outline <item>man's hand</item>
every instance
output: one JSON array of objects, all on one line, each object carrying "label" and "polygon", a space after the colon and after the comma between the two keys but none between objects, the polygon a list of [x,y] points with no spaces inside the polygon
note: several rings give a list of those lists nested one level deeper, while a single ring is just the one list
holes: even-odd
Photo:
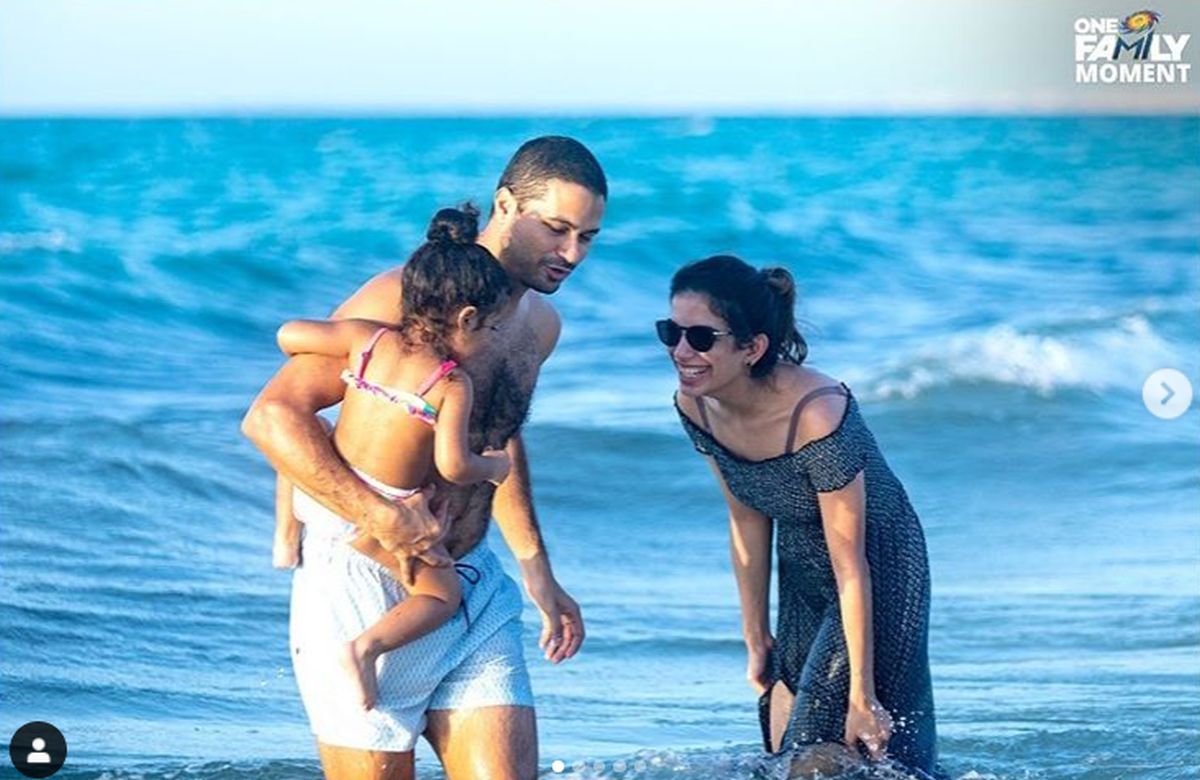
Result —
[{"label": "man's hand", "polygon": [[584,640],[585,630],[579,606],[559,585],[552,575],[526,575],[525,580],[526,591],[539,609],[543,626],[538,646],[544,651],[546,660],[556,664],[575,655]]},{"label": "man's hand", "polygon": [[385,549],[402,557],[417,557],[430,565],[442,567],[452,565],[453,561],[443,550],[430,550],[442,542],[449,530],[445,506],[439,507],[436,513],[431,508],[432,488],[425,488],[409,497],[393,502],[382,502],[370,520],[367,532]]}]

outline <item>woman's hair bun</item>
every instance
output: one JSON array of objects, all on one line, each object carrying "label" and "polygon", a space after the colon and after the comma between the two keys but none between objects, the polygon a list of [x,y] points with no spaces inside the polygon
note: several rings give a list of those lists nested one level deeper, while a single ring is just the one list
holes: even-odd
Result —
[{"label": "woman's hair bun", "polygon": [[672,298],[684,292],[693,292],[707,297],[710,311],[727,324],[739,347],[749,346],[757,335],[765,334],[769,341],[769,349],[750,367],[750,376],[757,379],[769,376],[779,361],[801,365],[807,356],[807,345],[796,327],[794,313],[797,291],[794,276],[784,267],[769,267],[759,270],[733,255],[717,255],[687,265],[677,271],[671,280],[670,293]]},{"label": "woman's hair bun", "polygon": [[443,208],[436,213],[430,223],[426,235],[428,241],[438,243],[465,244],[471,244],[475,242],[478,235],[478,219],[480,214],[479,210],[469,203],[465,203],[459,208]]},{"label": "woman's hair bun", "polygon": [[784,267],[767,267],[762,270],[763,277],[769,286],[784,297],[789,299],[794,298],[795,292],[795,283],[794,278],[790,272]]}]

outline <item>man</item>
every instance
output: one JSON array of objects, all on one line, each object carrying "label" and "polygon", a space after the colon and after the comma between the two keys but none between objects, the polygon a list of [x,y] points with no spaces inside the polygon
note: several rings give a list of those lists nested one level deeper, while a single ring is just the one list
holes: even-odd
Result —
[{"label": "man", "polygon": [[[502,264],[515,288],[503,326],[495,335],[493,350],[467,367],[474,381],[476,399],[471,425],[473,443],[506,448],[513,463],[509,478],[496,490],[489,485],[449,486],[438,490],[450,522],[445,544],[457,558],[480,545],[492,514],[519,564],[526,592],[541,612],[543,627],[540,645],[554,664],[574,655],[583,640],[584,628],[578,606],[554,579],[532,505],[528,465],[520,433],[540,367],[556,345],[561,325],[559,316],[543,295],[553,294],[585,258],[600,225],[607,198],[607,179],[593,155],[577,140],[552,136],[530,140],[517,151],[500,178],[492,203],[492,212],[478,239]],[[398,505],[385,500],[360,481],[336,455],[315,413],[340,401],[344,391],[338,361],[304,354],[291,359],[266,386],[246,416],[242,428],[284,477],[396,553],[418,555],[443,536],[445,522],[432,514],[424,493]],[[428,710],[425,733],[451,780],[478,778],[529,780],[537,774],[536,724],[531,702],[440,708],[436,693]],[[411,778],[412,755],[323,743],[317,735],[327,777]],[[395,323],[399,316],[401,269],[395,268],[372,279],[338,308],[334,317],[356,317]],[[518,641],[513,658],[497,666],[509,668],[513,679],[487,681],[492,690],[529,688]],[[494,667],[498,664],[467,658],[459,669]]]}]

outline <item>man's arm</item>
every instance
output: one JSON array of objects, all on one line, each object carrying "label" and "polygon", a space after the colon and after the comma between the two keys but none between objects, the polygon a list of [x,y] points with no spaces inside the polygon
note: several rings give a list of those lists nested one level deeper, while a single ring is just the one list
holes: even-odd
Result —
[{"label": "man's arm", "polygon": [[[519,431],[507,443],[506,450],[510,458],[510,472],[508,478],[496,489],[492,506],[493,514],[507,545],[513,553],[527,578],[531,574],[544,574],[553,579],[533,504],[530,475],[522,437]],[[531,323],[538,338],[539,361],[542,365],[553,351],[561,334],[561,318],[545,299],[530,293],[536,297],[529,299]]]},{"label": "man's arm", "polygon": [[505,448],[510,460],[509,476],[500,484],[493,497],[492,511],[506,543],[521,567],[523,574],[544,567],[548,573],[549,564],[539,526],[533,506],[529,469],[523,441],[519,433],[509,440]]},{"label": "man's arm", "polygon": [[[586,635],[579,605],[561,588],[554,577],[533,506],[530,475],[523,440],[518,432],[505,446],[511,462],[509,476],[498,488],[493,498],[492,511],[497,525],[520,567],[526,590],[540,611],[543,625],[539,646],[545,651],[547,660],[557,663],[571,657],[577,652]],[[536,307],[531,314],[533,326],[537,335],[543,364],[553,351],[561,331],[561,318],[547,302],[538,297],[530,300],[530,305]]]},{"label": "man's arm", "polygon": [[242,422],[242,432],[264,453],[271,464],[281,475],[363,530],[368,530],[380,514],[385,500],[369,488],[350,471],[333,450],[331,441],[316,419],[316,411],[341,401],[341,382],[337,376],[345,360],[312,355],[298,355],[289,360],[271,379],[252,404]]},{"label": "man's arm", "polygon": [[[332,443],[315,413],[340,401],[346,388],[338,377],[345,360],[315,355],[298,355],[290,359],[263,388],[242,421],[242,431],[263,452],[276,470],[310,495],[375,538],[389,551],[401,547],[411,554],[422,552],[441,538],[444,524],[430,513],[425,495],[419,494],[400,504],[385,500],[354,475],[333,449]],[[399,312],[399,272],[392,271],[376,276],[337,309],[333,317],[351,317],[396,322]]]}]

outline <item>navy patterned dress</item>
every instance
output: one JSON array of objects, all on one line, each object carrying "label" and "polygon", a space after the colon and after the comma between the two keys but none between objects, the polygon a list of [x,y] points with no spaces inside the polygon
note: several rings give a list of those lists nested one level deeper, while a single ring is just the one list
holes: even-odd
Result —
[{"label": "navy patterned dress", "polygon": [[[837,491],[864,471],[866,502],[866,551],[872,586],[875,685],[877,698],[893,717],[894,727],[887,755],[908,769],[938,777],[934,708],[927,652],[930,581],[923,530],[902,486],[888,467],[848,388],[844,387],[823,389],[802,399],[793,415],[793,433],[802,407],[813,395],[834,392],[847,396],[845,412],[837,428],[829,434],[770,460],[750,461],[735,455],[678,409],[684,427],[698,452],[714,458],[731,493],[741,502],[775,521],[778,567],[778,618],[772,662],[774,680],[782,680],[797,698],[782,743],[786,750],[809,744],[842,741],[849,694],[850,672],[836,585],[817,500],[819,492]],[[761,706],[764,738],[769,751],[767,707]]]}]

